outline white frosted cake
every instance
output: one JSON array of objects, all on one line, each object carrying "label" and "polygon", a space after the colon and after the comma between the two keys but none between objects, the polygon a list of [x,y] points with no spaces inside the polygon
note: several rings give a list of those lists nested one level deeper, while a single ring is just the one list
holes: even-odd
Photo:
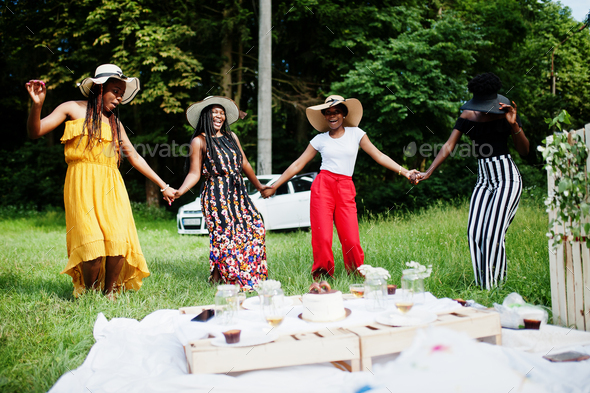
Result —
[{"label": "white frosted cake", "polygon": [[315,322],[326,322],[340,320],[346,316],[342,294],[340,291],[333,291],[328,293],[320,293],[318,294],[310,293],[302,295],[302,301],[304,309],[301,317],[305,320]]}]

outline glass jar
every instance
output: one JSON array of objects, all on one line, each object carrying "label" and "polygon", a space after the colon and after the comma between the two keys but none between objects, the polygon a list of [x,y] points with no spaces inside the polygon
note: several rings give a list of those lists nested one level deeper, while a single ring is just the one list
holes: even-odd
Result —
[{"label": "glass jar", "polygon": [[217,291],[215,295],[215,316],[218,323],[225,325],[233,324],[237,322],[237,315],[239,306],[238,293],[240,288],[236,285],[226,284],[217,286]]},{"label": "glass jar", "polygon": [[366,303],[366,307],[368,311],[381,311],[386,309],[387,289],[387,283],[386,279],[378,275],[367,275],[365,279],[364,286],[364,298]]},{"label": "glass jar", "polygon": [[419,273],[416,269],[407,269],[403,270],[401,279],[402,289],[404,297],[408,297],[411,298],[414,304],[422,304],[425,302],[424,283],[424,279],[423,275]]}]

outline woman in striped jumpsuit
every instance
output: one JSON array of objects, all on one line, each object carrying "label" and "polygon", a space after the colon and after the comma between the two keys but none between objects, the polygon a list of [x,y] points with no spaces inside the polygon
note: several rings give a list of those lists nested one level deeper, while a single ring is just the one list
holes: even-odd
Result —
[{"label": "woman in striped jumpsuit", "polygon": [[509,153],[507,139],[511,137],[518,153],[525,157],[529,151],[529,142],[522,129],[520,120],[517,114],[516,105],[512,106],[507,98],[497,94],[502,85],[500,79],[492,73],[477,75],[469,82],[468,87],[474,98],[461,107],[463,111],[458,119],[448,140],[439,152],[428,170],[415,176],[415,183],[427,179],[433,172],[450,154],[463,134],[467,135],[473,142],[474,146],[473,150],[478,158],[478,178],[471,198],[468,225],[468,238],[476,284],[489,291],[506,277],[505,234],[516,213],[522,190],[522,182],[520,174]]}]

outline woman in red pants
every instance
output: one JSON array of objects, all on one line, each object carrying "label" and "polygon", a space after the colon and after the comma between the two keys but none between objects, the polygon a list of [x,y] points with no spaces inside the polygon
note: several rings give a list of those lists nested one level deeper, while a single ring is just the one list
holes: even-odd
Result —
[{"label": "woman in red pants", "polygon": [[334,276],[334,257],[332,251],[333,224],[335,224],[342,247],[344,264],[348,273],[354,273],[364,260],[364,254],[360,243],[356,205],[355,200],[356,192],[352,178],[359,146],[379,164],[409,179],[413,171],[407,170],[377,149],[371,142],[365,132],[358,127],[363,113],[362,104],[355,98],[346,99],[337,95],[330,95],[323,104],[306,108],[307,117],[311,125],[321,133],[313,138],[307,148],[299,158],[291,164],[272,187],[261,192],[264,198],[272,196],[281,185],[298,173],[320,152],[322,159],[320,173],[314,180],[311,190],[310,215],[312,238],[313,258],[312,275],[315,279],[322,275]]}]

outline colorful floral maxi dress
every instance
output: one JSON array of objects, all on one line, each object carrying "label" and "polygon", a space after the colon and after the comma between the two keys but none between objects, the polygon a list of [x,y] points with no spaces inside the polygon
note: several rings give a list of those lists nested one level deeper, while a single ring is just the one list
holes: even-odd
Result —
[{"label": "colorful floral maxi dress", "polygon": [[267,269],[265,239],[265,228],[260,214],[249,197],[244,181],[241,175],[242,163],[242,154],[227,136],[222,136],[218,138],[213,138],[215,153],[221,162],[216,165],[209,150],[203,164],[203,175],[206,180],[201,195],[201,202],[210,236],[210,268],[211,272],[217,267],[225,283],[239,284],[242,289],[249,291],[261,280],[266,280],[268,274]]}]

